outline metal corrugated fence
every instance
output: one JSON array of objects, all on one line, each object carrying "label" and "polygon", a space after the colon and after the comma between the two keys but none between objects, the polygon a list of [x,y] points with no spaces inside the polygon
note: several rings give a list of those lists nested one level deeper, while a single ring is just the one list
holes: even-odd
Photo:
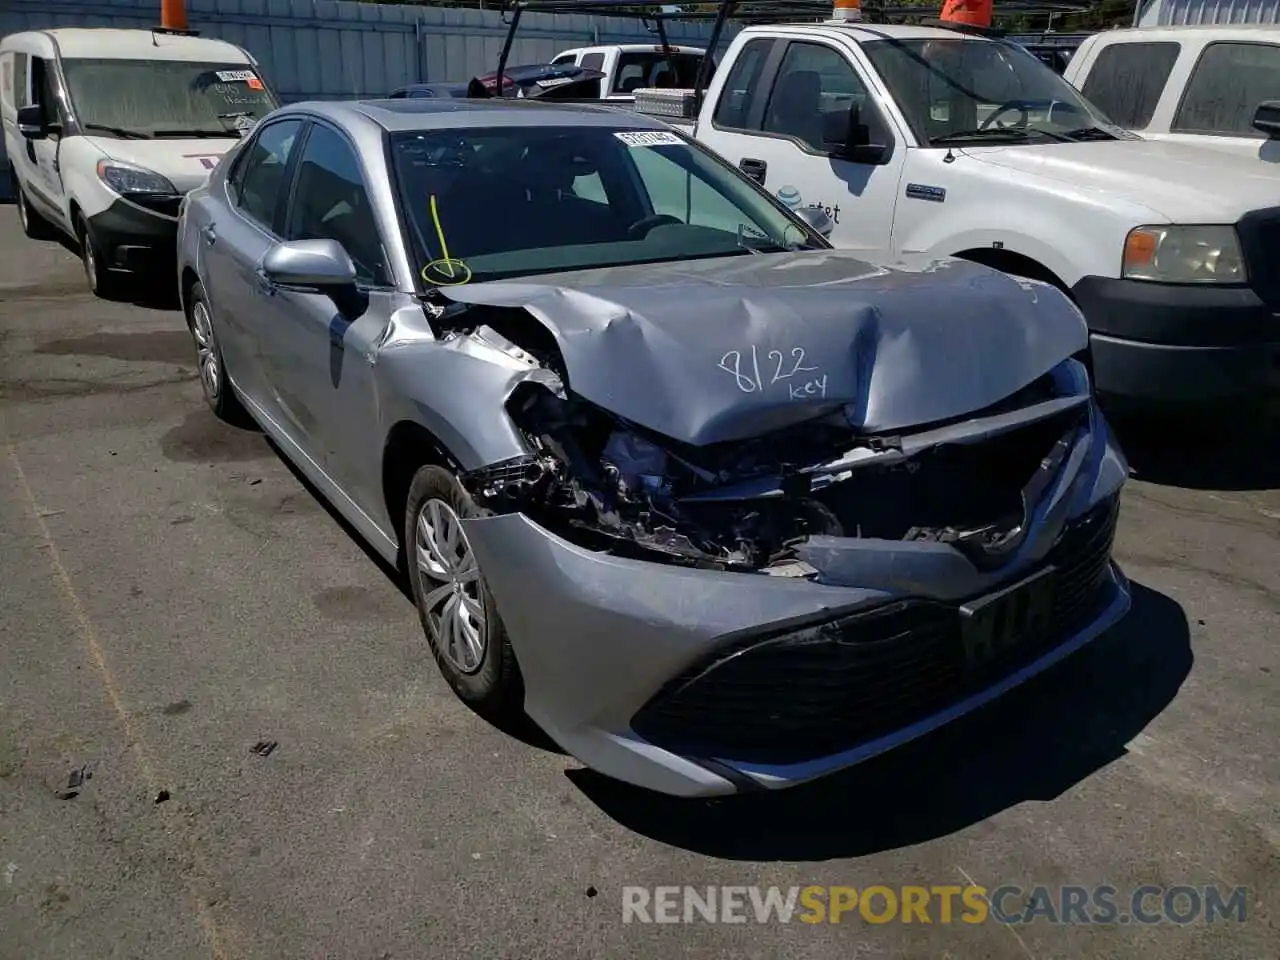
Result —
[{"label": "metal corrugated fence", "polygon": [[1150,0],[1143,7],[1138,18],[1138,26],[1192,25],[1201,24],[1280,24],[1280,0]]},{"label": "metal corrugated fence", "polygon": [[[495,70],[506,29],[497,12],[467,9],[343,2],[336,0],[188,0],[190,28],[244,47],[259,60],[264,74],[284,101],[381,96],[406,83],[423,80],[462,80]],[[0,34],[67,26],[148,28],[159,24],[159,0],[0,0]],[[514,64],[545,62],[566,48],[597,43],[654,42],[637,20],[571,15],[525,14],[509,61]],[[710,32],[706,24],[671,23],[667,32],[672,43],[698,43]],[[0,147],[0,195],[9,189],[3,151]]]}]

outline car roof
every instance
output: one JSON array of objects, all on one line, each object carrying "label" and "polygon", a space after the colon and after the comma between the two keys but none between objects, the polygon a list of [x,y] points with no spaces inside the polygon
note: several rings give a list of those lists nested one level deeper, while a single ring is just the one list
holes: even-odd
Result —
[{"label": "car roof", "polygon": [[339,123],[370,120],[389,132],[409,132],[422,130],[533,126],[587,126],[644,130],[668,130],[667,123],[628,110],[583,104],[545,102],[509,98],[490,100],[426,99],[405,98],[355,101],[315,101],[293,104],[282,111],[306,111],[325,116]]},{"label": "car roof", "polygon": [[1180,41],[1194,39],[1240,42],[1254,41],[1268,43],[1280,42],[1280,24],[1193,24],[1130,28],[1121,28],[1103,32],[1098,35],[1100,40],[1107,43],[1120,42],[1126,43],[1143,42]]},{"label": "car roof", "polygon": [[880,24],[861,22],[852,23],[825,21],[819,22],[748,26],[741,32],[751,34],[759,32],[769,33],[780,30],[787,32],[831,31],[846,35],[858,43],[887,39],[896,40],[963,40],[986,41],[990,38],[944,27],[902,24]]},{"label": "car roof", "polygon": [[245,53],[238,47],[226,41],[213,38],[156,32],[144,29],[90,28],[55,28],[38,32],[54,39],[61,56],[76,58],[148,60],[175,60],[199,62],[249,62]]}]

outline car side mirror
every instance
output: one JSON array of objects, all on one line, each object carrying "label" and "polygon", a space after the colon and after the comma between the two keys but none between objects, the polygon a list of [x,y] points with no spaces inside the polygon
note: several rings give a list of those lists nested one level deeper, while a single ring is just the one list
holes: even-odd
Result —
[{"label": "car side mirror", "polygon": [[1270,100],[1260,103],[1255,112],[1252,123],[1254,128],[1264,133],[1272,140],[1280,139],[1280,100]]},{"label": "car side mirror", "polygon": [[803,206],[793,211],[796,217],[825,238],[829,238],[834,228],[834,220],[826,213],[825,209],[819,206]]},{"label": "car side mirror", "polygon": [[331,295],[351,290],[356,284],[356,271],[353,262],[340,243],[332,238],[280,242],[271,248],[262,259],[260,269],[261,277],[270,283],[283,288],[322,292]]},{"label": "car side mirror", "polygon": [[18,108],[17,113],[17,124],[19,132],[23,137],[29,140],[41,140],[46,139],[51,131],[51,125],[46,122],[43,107],[38,104],[31,104]]},{"label": "car side mirror", "polygon": [[823,145],[831,156],[851,162],[872,165],[885,165],[893,153],[893,139],[877,112],[869,110],[865,121],[859,104],[855,101],[850,106],[847,112],[838,110],[823,114]]}]

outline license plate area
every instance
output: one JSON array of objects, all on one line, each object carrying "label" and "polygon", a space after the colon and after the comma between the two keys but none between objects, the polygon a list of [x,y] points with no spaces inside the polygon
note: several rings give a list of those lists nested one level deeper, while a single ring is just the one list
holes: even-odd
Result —
[{"label": "license plate area", "polygon": [[966,668],[978,668],[1027,641],[1042,637],[1051,629],[1054,600],[1054,569],[1049,567],[1021,581],[961,606],[960,621]]}]

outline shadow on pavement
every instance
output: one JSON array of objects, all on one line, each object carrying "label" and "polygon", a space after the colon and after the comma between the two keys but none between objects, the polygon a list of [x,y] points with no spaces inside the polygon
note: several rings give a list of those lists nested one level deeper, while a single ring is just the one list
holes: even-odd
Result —
[{"label": "shadow on pavement", "polygon": [[1202,490],[1245,491],[1280,489],[1280,459],[1275,452],[1280,446],[1280,417],[1258,411],[1247,420],[1174,419],[1165,417],[1108,414],[1109,419],[1136,479],[1162,485]]},{"label": "shadow on pavement", "polygon": [[[180,301],[176,266],[159,265],[154,269],[135,275],[122,275],[122,282],[117,285],[110,296],[99,295],[101,299],[111,302],[127,303],[150,309],[173,311],[180,309]],[[79,261],[81,256],[80,245],[60,232],[56,242]],[[89,288],[86,280],[85,288],[87,293]]]},{"label": "shadow on pavement", "polygon": [[[399,565],[390,564],[372,548],[362,535],[336,509],[316,486],[294,465],[273,440],[263,434],[267,444],[295,478],[324,509],[333,521],[356,543],[372,563],[376,565],[416,612],[416,608],[402,557]],[[492,717],[481,717],[506,735],[513,737],[534,748],[563,755],[564,751],[557,745],[535,724],[524,715],[496,722]],[[431,666],[430,656],[423,662]]]},{"label": "shadow on pavement", "polygon": [[1070,659],[985,708],[933,734],[837,775],[780,792],[703,800],[673,798],[629,786],[579,768],[566,773],[590,800],[623,826],[652,839],[708,856],[753,861],[811,861],[860,856],[925,842],[968,827],[1024,801],[1050,801],[1126,753],[1125,745],[1170,703],[1193,665],[1187,622],[1180,606],[1167,596],[1134,583],[1132,613],[1115,628]]}]

